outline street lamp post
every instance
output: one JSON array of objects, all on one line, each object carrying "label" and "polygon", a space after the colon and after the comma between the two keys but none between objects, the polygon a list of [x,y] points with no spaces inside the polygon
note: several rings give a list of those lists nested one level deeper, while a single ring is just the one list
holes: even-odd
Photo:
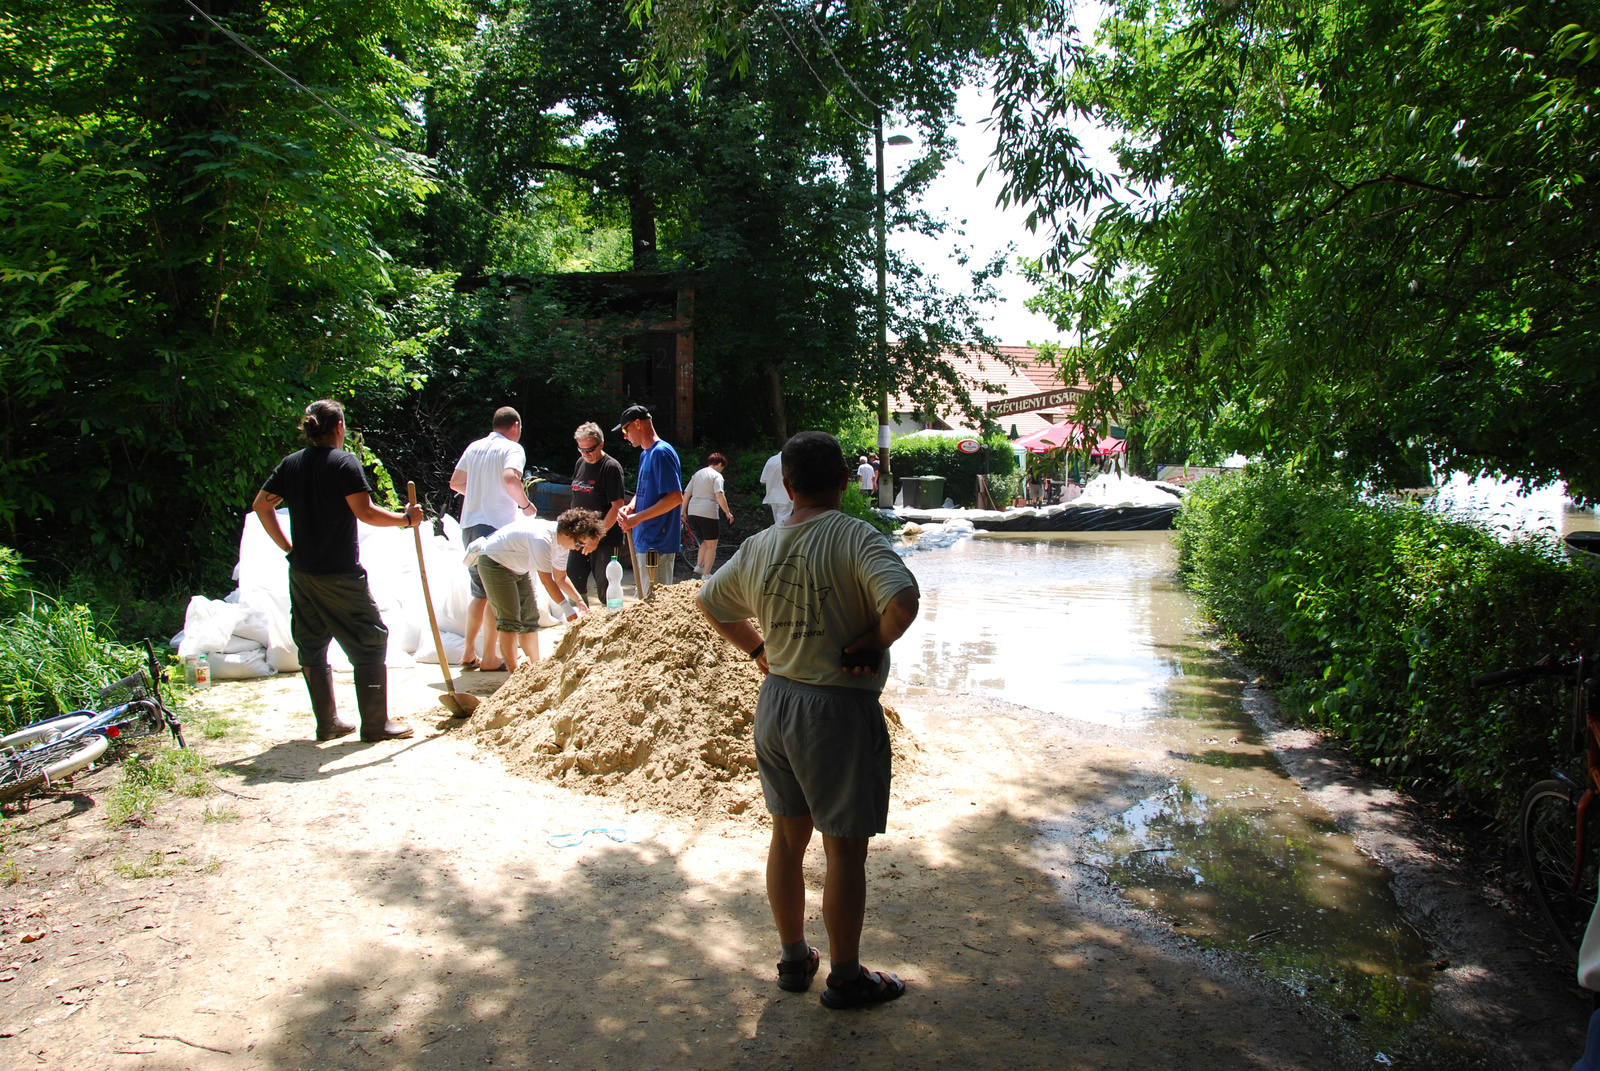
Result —
[{"label": "street lamp post", "polygon": [[[887,369],[886,210],[884,166],[884,136],[881,110],[874,110],[874,133],[876,176],[876,215],[877,327],[877,354],[880,368]],[[880,385],[878,404],[879,508],[892,508],[894,499],[890,444],[891,440],[888,386],[886,381]],[[904,135],[893,135],[887,140],[890,145],[911,145],[912,139]]]}]

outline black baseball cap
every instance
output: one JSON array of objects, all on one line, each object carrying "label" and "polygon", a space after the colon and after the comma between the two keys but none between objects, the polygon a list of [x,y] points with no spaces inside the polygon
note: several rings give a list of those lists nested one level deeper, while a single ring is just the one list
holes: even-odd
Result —
[{"label": "black baseball cap", "polygon": [[653,420],[650,410],[645,405],[633,405],[624,410],[620,418],[619,424],[611,430],[618,433],[629,423],[638,419],[648,419]]}]

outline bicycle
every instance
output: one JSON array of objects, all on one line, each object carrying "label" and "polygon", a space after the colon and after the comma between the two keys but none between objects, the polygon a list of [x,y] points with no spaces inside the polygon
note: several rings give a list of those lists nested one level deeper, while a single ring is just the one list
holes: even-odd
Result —
[{"label": "bicycle", "polygon": [[0,802],[11,800],[37,787],[48,787],[93,765],[116,743],[169,730],[180,748],[185,747],[181,721],[160,696],[160,684],[170,679],[157,660],[149,640],[144,641],[148,665],[102,689],[98,701],[103,705],[115,699],[123,700],[98,711],[80,710],[35,722],[0,739]]},{"label": "bicycle", "polygon": [[1534,896],[1559,946],[1574,961],[1594,909],[1600,877],[1600,790],[1600,711],[1595,702],[1597,656],[1586,655],[1564,661],[1549,656],[1534,665],[1494,672],[1471,679],[1477,687],[1507,686],[1541,678],[1570,676],[1575,687],[1572,715],[1573,750],[1586,750],[1586,784],[1557,769],[1553,778],[1536,782],[1525,795],[1519,815],[1519,830],[1524,859]]}]

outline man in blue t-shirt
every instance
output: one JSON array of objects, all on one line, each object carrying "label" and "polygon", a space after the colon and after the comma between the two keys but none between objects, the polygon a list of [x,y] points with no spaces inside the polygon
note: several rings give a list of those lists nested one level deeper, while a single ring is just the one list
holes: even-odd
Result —
[{"label": "man in blue t-shirt", "polygon": [[680,511],[683,498],[680,460],[673,446],[657,437],[649,408],[635,404],[625,410],[615,431],[621,431],[630,444],[642,450],[634,496],[620,512],[617,522],[632,536],[636,562],[636,585],[640,599],[648,598],[653,585],[671,585],[674,581],[674,563],[680,548]]}]

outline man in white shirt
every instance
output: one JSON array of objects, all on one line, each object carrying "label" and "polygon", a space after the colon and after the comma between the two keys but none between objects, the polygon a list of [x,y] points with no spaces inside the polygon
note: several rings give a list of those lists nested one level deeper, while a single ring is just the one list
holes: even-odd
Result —
[{"label": "man in white shirt", "polygon": [[869,495],[875,488],[876,472],[866,456],[861,456],[856,472],[859,490],[864,494]]},{"label": "man in white shirt", "polygon": [[[488,535],[524,516],[533,514],[534,508],[523,489],[522,478],[526,454],[519,444],[521,429],[520,414],[508,405],[493,413],[491,434],[470,444],[457,464],[448,486],[465,497],[460,518],[464,545]],[[463,669],[479,668],[476,652],[477,638],[488,601],[476,566],[469,566],[471,597],[468,608]],[[483,669],[495,672],[505,667],[500,658],[498,635],[493,633],[487,639]]]},{"label": "man in white shirt", "polygon": [[764,466],[760,479],[766,490],[763,500],[771,509],[775,524],[780,524],[793,513],[793,501],[783,482],[782,465],[782,456],[781,452],[768,459]]}]

